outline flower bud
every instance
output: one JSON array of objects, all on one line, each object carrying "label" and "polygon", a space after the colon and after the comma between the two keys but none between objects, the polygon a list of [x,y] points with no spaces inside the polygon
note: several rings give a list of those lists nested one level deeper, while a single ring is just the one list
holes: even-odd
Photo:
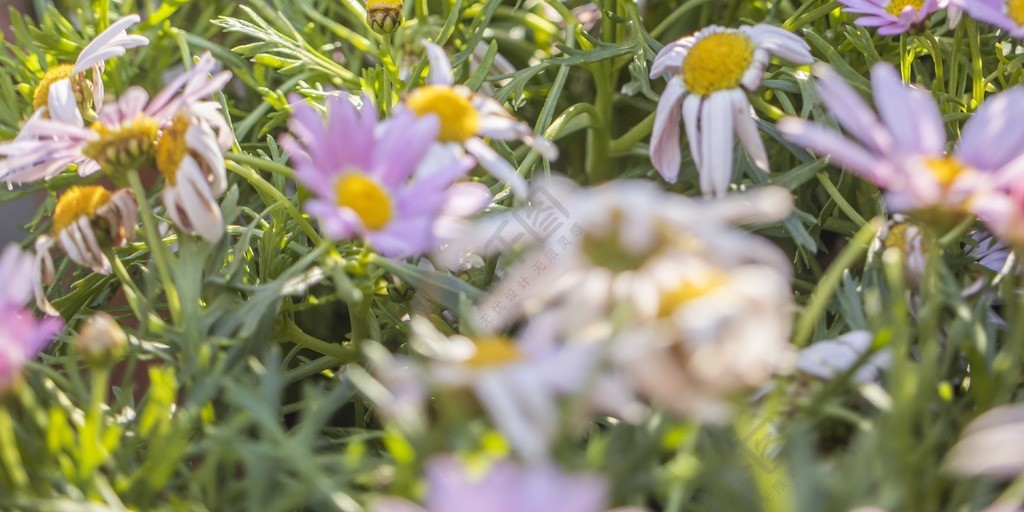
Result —
[{"label": "flower bud", "polygon": [[75,347],[85,358],[90,364],[102,364],[116,360],[123,354],[128,342],[127,336],[116,320],[106,313],[101,312],[95,314],[87,320],[79,332],[75,342]]},{"label": "flower bud", "polygon": [[366,21],[373,31],[382,35],[388,35],[394,32],[404,22],[404,17],[402,0],[367,0],[366,5],[367,14]]}]

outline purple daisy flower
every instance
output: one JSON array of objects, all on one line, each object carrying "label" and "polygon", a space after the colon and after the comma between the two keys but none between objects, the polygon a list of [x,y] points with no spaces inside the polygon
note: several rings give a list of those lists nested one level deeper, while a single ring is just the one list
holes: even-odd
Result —
[{"label": "purple daisy flower", "polygon": [[1018,0],[948,0],[950,4],[956,6],[969,14],[972,18],[992,25],[1006,31],[1011,36],[1018,39],[1024,39],[1024,1]]},{"label": "purple daisy flower", "polygon": [[306,211],[317,219],[325,236],[335,241],[362,238],[375,250],[388,257],[402,258],[434,250],[441,239],[443,227],[451,224],[445,214],[453,212],[463,215],[478,211],[488,204],[491,197],[486,187],[480,184],[454,182],[467,174],[474,164],[471,158],[459,156],[436,143],[440,127],[439,120],[432,116],[418,117],[409,112],[397,112],[388,120],[379,122],[371,104],[357,109],[347,96],[334,96],[327,99],[327,120],[323,120],[311,106],[300,103],[295,105],[293,116],[289,123],[291,134],[282,140],[282,146],[290,155],[296,169],[296,179],[316,195],[305,204]]},{"label": "purple daisy flower", "polygon": [[7,276],[8,280],[0,291],[0,394],[6,392],[20,376],[21,368],[49,343],[64,324],[59,318],[50,317],[39,321],[25,306],[33,296],[34,279],[33,274],[34,260],[32,255],[24,252],[15,245],[9,245],[0,256],[0,275]]},{"label": "purple daisy flower", "polygon": [[845,11],[863,15],[854,22],[858,25],[868,27],[876,27],[879,35],[888,36],[900,34],[906,32],[914,25],[922,22],[930,15],[940,9],[941,4],[948,3],[941,0],[839,0],[839,3],[845,6]]}]

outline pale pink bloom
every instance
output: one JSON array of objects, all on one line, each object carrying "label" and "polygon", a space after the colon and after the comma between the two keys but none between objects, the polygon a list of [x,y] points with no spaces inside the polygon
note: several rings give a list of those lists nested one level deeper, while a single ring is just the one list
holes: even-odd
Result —
[{"label": "pale pink bloom", "polygon": [[37,355],[39,351],[51,342],[56,334],[63,326],[63,322],[57,317],[50,317],[39,321],[25,306],[33,296],[33,272],[34,264],[33,257],[13,244],[8,246],[0,255],[0,275],[5,276],[5,284],[0,290],[0,394],[5,393],[19,378],[23,367]]},{"label": "pale pink bloom", "polygon": [[[870,331],[859,330],[849,332],[833,339],[818,341],[799,351],[796,362],[796,369],[801,372],[825,380],[829,380],[855,369],[855,365],[871,350],[874,335]],[[891,352],[884,349],[871,354],[861,365],[857,366],[852,376],[853,383],[863,383],[877,381],[891,362]]]},{"label": "pale pink bloom", "polygon": [[778,27],[761,24],[733,29],[713,25],[667,45],[659,52],[652,65],[650,75],[652,79],[661,76],[669,81],[659,100],[651,139],[650,154],[652,164],[665,180],[673,183],[677,180],[681,164],[680,119],[685,126],[691,156],[700,176],[700,188],[705,195],[721,196],[726,193],[733,174],[733,146],[736,135],[757,167],[768,172],[768,159],[747,94],[759,88],[771,56],[777,56],[797,64],[809,64],[813,61],[808,44],[798,36]]},{"label": "pale pink bloom", "polygon": [[295,104],[289,126],[291,134],[282,139],[282,146],[291,157],[296,170],[296,179],[315,195],[305,203],[305,210],[316,217],[325,236],[338,241],[359,238],[366,240],[373,249],[388,257],[403,258],[431,251],[446,237],[457,231],[457,218],[478,212],[490,202],[490,192],[481,184],[456,182],[472,168],[472,160],[436,144],[440,122],[434,117],[418,118],[409,112],[399,111],[386,121],[379,121],[372,105],[354,106],[348,97],[332,96],[327,99],[327,118],[323,119],[310,105]]},{"label": "pale pink bloom", "polygon": [[880,62],[872,68],[872,88],[878,114],[840,77],[825,65],[817,69],[822,100],[850,137],[823,125],[796,118],[785,118],[777,125],[787,139],[810,149],[885,190],[887,203],[894,212],[933,210],[956,214],[963,212],[972,196],[984,188],[996,186],[1016,174],[1024,162],[1018,159],[1024,152],[1024,126],[1017,121],[1024,113],[1024,88],[1011,88],[986,100],[965,125],[954,151],[947,152],[946,128],[936,102],[927,91],[903,84],[894,67]]},{"label": "pale pink bloom", "polygon": [[[453,456],[435,456],[426,463],[427,492],[423,506],[395,498],[386,498],[375,501],[369,510],[373,512],[600,512],[605,511],[609,493],[607,482],[596,474],[568,474],[548,462],[525,467],[506,460],[493,463],[481,477],[464,462]],[[640,508],[616,509],[617,512],[642,512]]]},{"label": "pale pink bloom", "polygon": [[877,27],[878,34],[885,36],[900,34],[908,31],[912,26],[923,22],[933,13],[939,10],[942,0],[838,0],[840,4],[845,5],[845,12],[861,14],[855,23],[867,27]]},{"label": "pale pink bloom", "polygon": [[947,454],[942,467],[948,472],[960,476],[978,476],[983,475],[1011,479],[1024,472],[1024,443],[1019,442],[1024,436],[1024,404],[1017,403],[998,407],[986,412],[970,423],[965,429],[956,445]]},{"label": "pale pink bloom", "polygon": [[182,113],[201,118],[212,127],[225,125],[221,113],[210,108],[203,100],[221,89],[231,76],[229,72],[222,72],[210,77],[215,61],[207,52],[191,70],[178,76],[153,98],[141,87],[130,87],[115,104],[107,105],[100,111],[98,121],[88,128],[34,116],[23,128],[22,133],[31,137],[0,143],[0,179],[9,183],[26,183],[51,178],[73,164],[78,165],[80,175],[92,174],[103,166],[130,165],[153,155],[160,130]]},{"label": "pale pink bloom", "polygon": [[128,49],[148,44],[148,39],[144,36],[127,34],[126,29],[141,20],[138,14],[132,14],[119,19],[87,45],[80,53],[73,67],[69,70],[64,67],[53,69],[53,73],[68,75],[52,81],[57,75],[44,79],[42,86],[48,86],[48,91],[37,91],[38,95],[46,95],[46,114],[52,119],[84,127],[83,115],[79,107],[79,96],[88,92],[79,90],[77,95],[75,89],[83,87],[83,83],[78,81],[80,75],[88,70],[92,70],[91,85],[92,98],[88,106],[98,112],[102,106],[104,97],[104,88],[102,77],[105,61],[111,58],[123,56]]},{"label": "pale pink bloom", "polygon": [[546,139],[533,133],[532,129],[509,114],[502,105],[493,99],[474,92],[462,85],[455,85],[452,65],[442,47],[428,41],[422,41],[431,65],[426,85],[414,90],[404,98],[403,107],[421,117],[435,117],[439,122],[438,139],[444,144],[462,149],[474,158],[479,165],[497,179],[508,184],[516,195],[525,196],[527,191],[526,179],[516,173],[516,169],[492,148],[484,139],[507,141],[520,140],[538,152],[543,158],[553,161],[558,157],[557,147]]},{"label": "pale pink bloom", "polygon": [[1019,39],[1024,39],[1024,4],[1013,0],[946,0],[951,4],[962,10],[976,20],[990,24],[1005,31],[1012,37]]}]

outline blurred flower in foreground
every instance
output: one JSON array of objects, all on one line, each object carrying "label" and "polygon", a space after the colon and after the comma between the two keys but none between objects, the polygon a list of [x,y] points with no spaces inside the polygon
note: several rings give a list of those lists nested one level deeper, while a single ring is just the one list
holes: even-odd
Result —
[{"label": "blurred flower in foreground", "polygon": [[[862,359],[870,351],[874,335],[868,331],[859,330],[849,332],[830,340],[818,341],[800,351],[796,363],[797,371],[825,380],[830,380],[853,369],[856,363]],[[890,365],[891,353],[887,350],[881,350],[869,356],[856,370],[852,376],[852,381],[856,383],[864,383],[878,380],[881,374]]]},{"label": "blurred flower in foreground", "polygon": [[1024,243],[1024,180],[1024,166],[1018,166],[1019,170],[1009,172],[1000,180],[985,188],[970,201],[969,208],[986,226],[992,233],[1009,244],[1018,246]]},{"label": "blurred flower in foreground", "polygon": [[796,118],[786,118],[779,122],[779,129],[792,142],[806,146],[886,191],[886,203],[896,212],[913,212],[923,220],[944,223],[958,219],[966,213],[969,199],[982,187],[996,186],[1010,177],[1016,159],[1024,153],[1024,125],[1016,121],[1024,115],[1024,88],[1009,89],[986,100],[963,128],[960,139],[951,155],[946,152],[946,130],[940,110],[929,92],[902,84],[895,67],[880,62],[872,68],[872,86],[878,111],[877,115],[842,78],[825,65],[817,69],[822,99],[839,122],[855,139],[850,139],[823,125]]},{"label": "blurred flower in foreground", "polygon": [[1011,479],[1024,472],[1024,443],[1019,442],[1024,436],[1024,404],[1018,403],[995,408],[982,414],[966,427],[960,439],[947,454],[943,466],[947,472],[962,476],[991,476]]},{"label": "blurred flower in foreground", "polygon": [[1012,37],[1019,39],[1024,39],[1024,2],[1017,0],[946,0],[951,4],[964,11],[975,20],[990,24],[1005,31]]},{"label": "blurred flower in foreground", "polygon": [[[63,193],[58,200],[53,214],[53,234],[59,246],[75,263],[101,274],[110,274],[112,270],[110,262],[104,254],[104,250],[125,245],[134,238],[138,214],[138,206],[134,193],[127,188],[112,192],[100,185],[72,187]],[[44,257],[48,257],[48,246],[37,244],[37,250],[42,249]]]},{"label": "blurred flower in foreground", "polygon": [[[507,214],[490,216],[479,221],[440,253],[438,260],[450,268],[458,264],[460,256],[467,253],[488,254],[525,250],[522,260],[511,266],[488,300],[478,308],[487,314],[485,330],[501,330],[516,320],[542,312],[558,311],[569,329],[579,333],[595,322],[607,322],[616,309],[627,308],[631,316],[645,320],[657,318],[674,302],[675,285],[683,286],[686,277],[711,269],[738,267],[749,261],[767,265],[788,274],[790,265],[786,257],[770,242],[731,227],[733,223],[778,221],[788,215],[792,207],[792,196],[782,188],[765,188],[719,201],[705,202],[664,191],[655,183],[639,180],[621,180],[590,188],[580,188],[564,178],[535,183],[530,207]],[[690,283],[690,288],[723,284],[728,276],[702,275],[702,283]],[[539,232],[527,219],[540,224],[544,217],[558,214],[549,232]],[[510,247],[499,240],[519,240],[521,247]]]},{"label": "blurred flower in foreground", "polygon": [[[102,106],[104,95],[102,76],[105,61],[110,58],[123,56],[128,49],[148,44],[148,39],[140,35],[128,35],[125,29],[141,20],[138,14],[132,14],[117,20],[83,49],[74,64],[64,64],[48,69],[33,93],[33,110],[46,117],[58,121],[81,126],[95,118],[95,114]],[[91,68],[92,73],[91,82],[82,75]]]},{"label": "blurred flower in foreground", "polygon": [[430,71],[426,85],[413,90],[404,100],[404,107],[420,117],[433,116],[441,123],[437,139],[444,144],[461,146],[486,170],[499,180],[509,184],[515,194],[525,198],[527,186],[525,178],[516,174],[514,167],[486,143],[483,138],[506,141],[519,140],[530,146],[547,160],[555,160],[558,155],[557,147],[545,138],[534,134],[530,127],[509,114],[499,102],[475,92],[464,86],[454,84],[452,65],[442,47],[427,41],[423,41],[430,64]]},{"label": "blurred flower in foreground", "polygon": [[378,34],[387,35],[392,33],[400,27],[404,20],[403,5],[402,0],[366,0],[366,20],[371,29]]},{"label": "blurred flower in foreground", "polygon": [[677,180],[681,162],[679,123],[681,117],[685,127],[691,155],[700,175],[700,188],[705,195],[724,196],[732,179],[734,134],[738,137],[756,165],[764,171],[768,171],[768,159],[747,94],[758,89],[772,54],[798,64],[809,64],[813,61],[808,44],[798,36],[778,27],[760,24],[732,29],[712,25],[667,45],[659,53],[651,66],[651,79],[662,76],[669,81],[659,100],[650,146],[651,162],[665,180],[673,183]]},{"label": "blurred flower in foreground", "polygon": [[153,160],[160,130],[185,111],[199,117],[211,126],[222,126],[226,124],[221,114],[202,100],[220,90],[231,77],[230,71],[209,76],[216,62],[207,52],[191,70],[178,76],[153,98],[140,87],[129,88],[115,104],[105,106],[101,111],[98,120],[88,128],[70,125],[46,119],[34,119],[23,127],[23,132],[36,138],[16,140],[0,143],[0,155],[5,157],[0,163],[0,179],[15,183],[33,182],[55,176],[72,164],[113,172],[135,167]]},{"label": "blurred flower in foreground", "polygon": [[[427,492],[424,505],[420,506],[401,499],[385,498],[374,503],[370,510],[378,512],[603,512],[607,503],[608,487],[604,479],[595,474],[568,474],[553,465],[519,466],[509,461],[500,461],[485,469],[482,474],[454,456],[436,456],[426,463]],[[615,512],[642,512],[639,508],[619,508]]]},{"label": "blurred flower in foreground", "polygon": [[33,296],[33,256],[10,244],[0,255],[0,273],[5,279],[4,286],[0,290],[0,394],[6,392],[18,379],[22,369],[28,361],[35,357],[42,348],[49,344],[63,325],[61,319],[52,317],[37,320],[25,306]]},{"label": "blurred flower in foreground", "polygon": [[332,96],[327,99],[327,119],[323,120],[311,106],[297,103],[289,124],[291,134],[282,139],[282,146],[293,159],[297,180],[316,195],[305,203],[305,210],[318,219],[323,234],[333,240],[344,240],[356,237],[364,238],[373,249],[386,256],[398,258],[421,254],[433,250],[438,242],[440,228],[446,211],[455,210],[469,214],[480,210],[487,205],[492,196],[483,184],[455,183],[472,168],[472,161],[436,144],[440,121],[434,117],[418,118],[408,112],[397,112],[389,119],[379,122],[372,105],[354,106],[348,96]]},{"label": "blurred flower in foreground", "polygon": [[907,32],[914,25],[921,23],[929,16],[940,9],[943,0],[837,0],[845,7],[844,11],[863,15],[854,22],[858,25],[869,27],[878,27],[878,35],[888,36]]},{"label": "blurred flower in foreground", "polygon": [[[517,453],[524,459],[534,461],[547,459],[549,446],[560,426],[559,399],[580,393],[597,380],[593,378],[601,354],[598,346],[572,345],[557,346],[547,338],[551,333],[547,331],[524,333],[515,339],[502,336],[444,336],[424,317],[412,320],[412,348],[426,359],[422,365],[407,358],[381,362],[374,371],[397,399],[412,398],[422,402],[430,391],[469,390],[497,428],[504,434]],[[409,406],[419,407],[423,405],[398,399]],[[412,373],[417,377],[404,378]],[[597,397],[607,402],[608,397]],[[385,412],[390,408],[383,404]]]}]

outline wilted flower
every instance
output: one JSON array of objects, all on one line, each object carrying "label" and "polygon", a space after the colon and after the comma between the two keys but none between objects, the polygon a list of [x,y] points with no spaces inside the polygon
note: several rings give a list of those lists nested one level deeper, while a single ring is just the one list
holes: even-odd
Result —
[{"label": "wilted flower", "polygon": [[[853,369],[855,364],[864,358],[871,348],[874,335],[867,331],[859,330],[849,332],[830,340],[818,341],[801,350],[797,356],[796,367],[798,371],[825,380],[830,380]],[[852,377],[854,383],[864,383],[878,380],[882,372],[889,366],[891,359],[891,352],[887,350],[880,350],[869,357],[857,368]]]},{"label": "wilted flower", "polygon": [[768,171],[767,155],[746,93],[758,90],[771,54],[798,64],[810,64],[813,60],[807,43],[798,36],[778,27],[760,24],[732,29],[712,25],[667,45],[658,54],[651,67],[651,79],[663,75],[669,82],[659,100],[650,146],[651,163],[666,181],[676,182],[681,164],[681,156],[679,127],[681,118],[685,125],[691,156],[699,171],[701,191],[706,195],[720,196],[725,194],[733,174],[733,155],[734,133],[738,137],[756,165],[763,170]]},{"label": "wilted flower", "polygon": [[1006,31],[1010,36],[1019,39],[1024,39],[1024,2],[1017,0],[946,0],[954,6],[949,9],[961,9],[975,19],[992,25]]},{"label": "wilted flower", "polygon": [[[133,240],[136,229],[138,206],[134,193],[129,189],[123,189],[113,192],[97,185],[72,187],[63,193],[58,200],[53,214],[53,234],[60,248],[77,264],[89,268],[98,273],[108,274],[112,271],[111,264],[104,253],[104,248],[120,247]],[[48,248],[42,246],[43,253],[48,255]]]},{"label": "wilted flower", "polygon": [[995,408],[981,415],[967,426],[956,445],[949,451],[943,464],[944,469],[950,473],[963,476],[978,476],[982,475],[1006,478],[1012,478],[1024,472],[1024,444],[1019,442],[1024,435],[1024,404],[1018,403]]},{"label": "wilted flower", "polygon": [[[375,512],[603,512],[607,503],[609,486],[601,477],[591,474],[567,474],[549,463],[527,466],[520,466],[508,461],[497,461],[481,475],[464,462],[452,456],[436,456],[426,463],[427,491],[424,507],[400,499],[388,498],[377,500],[370,509]],[[619,512],[640,512],[639,508],[615,509]]]},{"label": "wilted flower", "polygon": [[[878,27],[877,34],[885,36],[900,34],[909,30],[913,26],[926,20],[928,16],[940,9],[943,0],[838,0],[840,4],[844,5],[847,12],[864,15],[856,20],[855,24],[867,27]],[[972,2],[977,0],[968,0]]]},{"label": "wilted flower", "polygon": [[205,54],[191,70],[175,78],[153,99],[140,87],[129,88],[115,104],[105,106],[100,112],[99,119],[87,128],[35,117],[23,127],[23,133],[32,137],[0,143],[0,155],[5,157],[0,163],[0,178],[10,183],[23,183],[46,179],[58,174],[73,163],[92,172],[103,167],[108,171],[139,165],[154,158],[159,131],[183,112],[202,117],[207,124],[216,127],[225,125],[222,115],[202,100],[222,88],[232,75],[226,71],[210,77],[215,62],[210,54]]},{"label": "wilted flower", "polygon": [[18,380],[22,367],[50,342],[64,324],[59,318],[50,317],[41,321],[36,319],[25,307],[33,295],[33,256],[10,244],[0,255],[0,275],[5,276],[5,284],[0,290],[0,394],[6,392]]},{"label": "wilted flower", "polygon": [[384,35],[392,34],[403,23],[404,19],[403,4],[402,0],[366,0],[366,20],[368,24],[374,32]]},{"label": "wilted flower", "polygon": [[509,114],[500,103],[488,97],[473,92],[465,86],[455,85],[451,63],[442,48],[428,41],[423,41],[430,64],[430,71],[426,85],[413,90],[404,100],[404,107],[419,117],[435,117],[439,123],[438,140],[443,143],[461,147],[476,159],[481,166],[499,180],[508,183],[515,195],[526,196],[527,184],[524,178],[516,174],[514,167],[486,143],[483,138],[508,141],[520,140],[533,148],[546,160],[555,160],[558,155],[557,147],[549,141],[533,133],[532,129]]},{"label": "wilted flower", "polygon": [[887,203],[893,211],[921,213],[927,221],[935,217],[942,221],[964,215],[970,199],[980,188],[1004,180],[1015,159],[1024,153],[1024,126],[1016,121],[1024,112],[1024,88],[1009,89],[985,101],[966,124],[954,151],[947,154],[946,128],[939,109],[929,92],[902,84],[894,67],[881,62],[872,68],[872,86],[878,111],[877,115],[844,80],[825,65],[817,69],[822,99],[839,122],[856,140],[850,139],[827,127],[798,118],[785,118],[778,127],[789,140],[808,147],[885,190]]},{"label": "wilted flower", "polygon": [[[123,56],[128,49],[148,44],[148,39],[140,35],[128,35],[125,29],[141,20],[136,13],[117,20],[83,49],[74,64],[62,64],[47,70],[33,94],[33,109],[54,120],[81,126],[95,118],[95,114],[102,106],[104,95],[102,76],[105,61],[110,58]],[[84,73],[91,69],[92,73],[91,81],[84,78]]]},{"label": "wilted flower", "polygon": [[305,203],[305,210],[318,219],[323,234],[333,240],[344,240],[356,237],[364,238],[372,248],[389,257],[405,257],[424,253],[435,248],[440,234],[442,215],[447,207],[477,212],[489,202],[490,194],[482,184],[454,183],[469,171],[473,161],[435,145],[440,123],[434,118],[419,118],[407,112],[397,112],[386,121],[379,123],[371,104],[358,109],[346,96],[332,96],[327,99],[327,120],[323,120],[310,105],[296,104],[289,125],[292,134],[282,139],[282,146],[293,159],[297,180],[316,195]]}]

